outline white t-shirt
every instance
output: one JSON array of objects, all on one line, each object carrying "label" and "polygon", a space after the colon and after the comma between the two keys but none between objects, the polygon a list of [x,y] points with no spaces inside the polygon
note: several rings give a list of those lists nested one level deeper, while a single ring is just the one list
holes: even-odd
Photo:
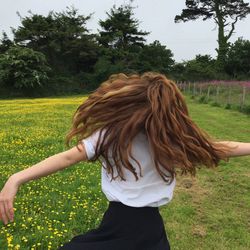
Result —
[{"label": "white t-shirt", "polygon": [[[119,177],[117,179],[110,182],[111,178],[111,174],[107,174],[106,170],[102,166],[101,172],[102,190],[109,201],[119,201],[126,205],[134,207],[142,207],[146,206],[153,207],[159,207],[171,201],[173,194],[176,182],[175,177],[173,181],[169,186],[166,182],[165,183],[155,168],[150,148],[146,135],[142,133],[138,133],[132,143],[132,154],[135,159],[140,162],[142,174],[143,177],[140,177],[140,169],[137,163],[133,159],[129,157],[129,160],[135,168],[139,179],[136,181],[134,174],[125,168],[123,170],[126,181],[121,181]],[[91,159],[95,153],[95,148],[98,138],[100,129],[88,137],[82,140],[85,146],[88,159]],[[103,164],[101,165],[106,167],[106,162],[102,156],[99,158]],[[116,166],[114,168],[114,176],[117,176]],[[114,163],[110,157],[110,162]],[[104,136],[104,130],[101,135]]]}]

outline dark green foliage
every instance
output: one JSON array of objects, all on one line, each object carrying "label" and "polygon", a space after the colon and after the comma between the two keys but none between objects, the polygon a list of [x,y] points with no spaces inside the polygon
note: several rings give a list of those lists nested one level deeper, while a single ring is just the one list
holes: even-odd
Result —
[{"label": "dark green foliage", "polygon": [[48,83],[41,91],[42,92],[41,94],[45,96],[54,95],[68,95],[69,93],[76,94],[84,93],[86,91],[83,82],[80,81],[77,76],[71,75],[73,76],[69,76],[57,75],[52,77],[51,77]]},{"label": "dark green foliage", "polygon": [[250,42],[249,40],[245,40],[242,38],[238,38],[238,40],[233,44],[231,46],[228,53],[226,63],[225,69],[228,74],[232,76],[231,77],[239,79],[245,79],[250,78]]},{"label": "dark green foliage", "polygon": [[229,103],[228,102],[225,106],[225,109],[231,109],[232,107],[233,106]]},{"label": "dark green foliage", "polygon": [[176,63],[172,66],[170,74],[171,78],[179,81],[183,81],[187,80],[185,75],[185,71],[186,63],[184,62],[182,63]]},{"label": "dark green foliage", "polygon": [[174,79],[184,81],[198,81],[211,80],[215,79],[217,74],[216,69],[216,65],[215,67],[216,60],[214,59],[209,55],[202,55],[198,54],[200,55],[196,55],[195,59],[183,62],[184,63],[179,63],[175,65],[174,66],[172,70],[171,75]]},{"label": "dark green foliage", "polygon": [[117,62],[113,64],[108,56],[104,56],[100,57],[94,68],[94,71],[95,73],[91,79],[94,84],[93,87],[94,88],[98,87],[99,84],[105,80],[112,74],[123,72],[126,73],[130,73],[132,72],[128,72],[128,68],[126,71],[125,68],[126,66],[124,61],[120,60],[117,60]]},{"label": "dark green foliage", "polygon": [[102,50],[102,56],[98,60],[95,66],[95,82],[100,82],[106,79],[110,74],[123,72],[126,73],[132,73],[136,71],[140,68],[139,61],[139,55],[141,50],[144,46],[145,39],[144,37],[150,33],[144,32],[139,30],[139,21],[133,17],[133,8],[128,3],[127,5],[123,5],[117,8],[115,5],[110,10],[110,12],[106,12],[107,16],[106,20],[100,20],[99,23],[101,29],[97,38],[98,41],[101,46]]},{"label": "dark green foliage", "polygon": [[27,94],[32,93],[33,90],[43,86],[48,79],[48,74],[51,69],[48,67],[47,62],[45,57],[42,53],[35,51],[31,49],[18,46],[13,46],[8,49],[4,54],[0,54],[0,81],[2,85],[6,86],[10,89],[19,89]]},{"label": "dark green foliage", "polygon": [[88,29],[86,27],[86,22],[90,19],[91,15],[87,16],[79,15],[77,10],[73,7],[71,8],[67,7],[67,10],[60,13],[50,11],[46,17],[38,14],[34,14],[30,12],[31,16],[23,18],[21,18],[21,26],[19,26],[17,30],[12,29],[14,36],[14,40],[17,44],[21,44],[33,49],[41,52],[45,55],[55,74],[68,73],[69,75],[78,73],[83,70],[86,72],[91,71],[97,59],[98,53],[98,46],[95,40],[95,36],[88,33]]},{"label": "dark green foliage", "polygon": [[6,33],[6,32],[3,31],[2,34],[3,38],[1,39],[0,40],[0,54],[5,53],[10,47],[14,45],[14,44],[8,37]]},{"label": "dark green foliage", "polygon": [[30,16],[24,18],[20,16],[21,22],[17,29],[11,27],[14,37],[12,42],[4,31],[0,40],[0,95],[5,97],[26,95],[37,96],[60,95],[74,93],[85,93],[96,88],[113,73],[142,73],[146,71],[155,71],[165,74],[172,79],[179,81],[204,81],[216,79],[249,79],[250,41],[239,39],[233,44],[229,44],[228,40],[237,21],[244,18],[248,14],[249,6],[242,1],[213,1],[186,1],[187,7],[180,16],[176,16],[176,22],[193,20],[203,16],[203,20],[214,18],[217,23],[219,14],[215,10],[215,5],[219,3],[224,9],[223,13],[225,20],[231,18],[227,28],[231,26],[232,30],[227,33],[223,30],[227,48],[226,53],[222,53],[226,60],[222,70],[218,70],[219,52],[224,50],[219,43],[218,57],[216,61],[209,55],[197,55],[194,59],[178,63],[174,62],[172,51],[158,41],[146,45],[146,37],[150,32],[140,30],[139,20],[135,19],[131,3],[111,8],[104,20],[99,20],[100,29],[98,34],[91,34],[85,25],[93,15],[79,15],[77,8],[67,6],[67,10],[59,13],[51,11],[47,16],[34,14],[29,10]]},{"label": "dark green foliage", "polygon": [[157,40],[152,43],[148,45],[146,45],[141,49],[139,57],[139,61],[138,63],[142,62],[141,65],[140,71],[156,71],[167,74],[170,72],[172,66],[174,65],[173,54],[170,49],[167,49],[166,46],[161,45],[159,41],[158,42]]},{"label": "dark green foliage", "polygon": [[241,111],[245,113],[250,114],[250,105],[244,105],[241,110]]},{"label": "dark green foliage", "polygon": [[93,82],[100,83],[112,74],[121,72],[126,73],[139,73],[147,71],[156,71],[164,73],[168,73],[174,63],[172,52],[164,46],[158,41],[154,41],[153,43],[146,45],[144,37],[150,33],[139,30],[139,21],[133,17],[133,7],[128,4],[116,8],[114,5],[110,12],[106,12],[108,18],[99,21],[102,30],[99,33],[98,40],[101,46],[101,55],[95,65],[94,70],[95,74],[94,75]]},{"label": "dark green foliage", "polygon": [[213,102],[212,101],[211,106],[220,107],[221,105],[217,102]]},{"label": "dark green foliage", "polygon": [[104,20],[100,20],[99,25],[103,29],[99,31],[98,42],[106,48],[113,48],[127,50],[132,46],[138,46],[143,47],[145,40],[144,36],[148,35],[150,33],[148,32],[138,30],[139,25],[139,21],[133,17],[133,7],[129,4],[123,5],[117,8],[115,5],[111,8],[110,12],[106,12],[108,17]]},{"label": "dark green foliage", "polygon": [[215,78],[215,60],[210,57],[212,56],[206,55],[197,55],[195,59],[191,60],[186,63],[185,73],[189,80],[193,81],[210,80]]},{"label": "dark green foliage", "polygon": [[250,12],[249,3],[246,3],[242,0],[205,0],[186,0],[186,9],[183,9],[181,15],[177,15],[175,18],[175,22],[195,20],[201,17],[205,22],[205,20],[213,18],[215,22],[218,26],[218,47],[216,50],[218,55],[217,58],[217,68],[223,72],[226,59],[226,55],[228,51],[230,45],[229,41],[235,29],[235,24],[240,20],[244,19]]}]

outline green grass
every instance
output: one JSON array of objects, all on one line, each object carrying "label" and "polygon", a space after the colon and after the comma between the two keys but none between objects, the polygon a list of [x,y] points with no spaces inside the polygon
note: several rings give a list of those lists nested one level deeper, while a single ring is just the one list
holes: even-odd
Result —
[{"label": "green grass", "polygon": [[[250,198],[249,194],[250,156],[231,158],[228,163],[222,162],[216,170],[199,169],[195,179],[188,176],[178,176],[173,200],[167,205],[160,207],[160,211],[163,217],[168,237],[173,250],[200,249],[204,250],[219,249],[250,249],[250,220]],[[20,188],[14,202],[15,212],[14,223],[10,223],[6,226],[0,221],[0,250],[11,249],[55,249],[76,235],[98,226],[103,214],[107,208],[108,202],[101,190],[101,165],[86,162],[77,164],[71,167],[48,176],[24,184]],[[0,140],[1,144],[0,153],[0,191],[10,175],[25,168],[29,167],[49,156],[64,150],[64,138],[70,126],[71,118],[76,108],[84,99],[79,96],[71,96],[71,97],[5,100],[0,101]],[[206,104],[198,104],[189,97],[186,96],[191,117],[199,126],[218,139],[250,142],[250,116],[236,111],[224,109]]]},{"label": "green grass", "polygon": [[[243,90],[241,86],[237,85],[229,87],[230,86],[224,85],[219,86],[219,90],[218,95],[217,97],[217,88],[218,86],[214,85],[210,85],[210,93],[208,98],[208,87],[203,87],[202,94],[199,89],[199,88],[196,87],[196,91],[194,93],[193,89],[193,85],[190,90],[191,91],[186,91],[184,95],[188,95],[193,99],[200,103],[208,103],[212,105],[213,106],[219,106],[226,109],[230,109],[238,111],[245,113],[250,114],[250,88],[246,88],[245,91],[245,98],[244,105],[241,103],[242,99]],[[231,87],[231,92],[229,95],[229,91]]]}]

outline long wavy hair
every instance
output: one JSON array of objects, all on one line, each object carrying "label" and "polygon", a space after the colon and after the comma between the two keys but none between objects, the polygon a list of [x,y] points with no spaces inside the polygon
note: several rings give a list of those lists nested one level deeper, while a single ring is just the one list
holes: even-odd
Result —
[{"label": "long wavy hair", "polygon": [[[77,137],[77,149],[81,140],[91,135],[99,129],[100,133],[95,150],[95,156],[89,161],[95,161],[101,156],[107,161],[107,170],[112,176],[112,180],[120,176],[121,180],[127,181],[124,177],[123,168],[126,168],[134,174],[136,181],[139,179],[136,170],[129,160],[130,157],[137,162],[141,172],[141,165],[131,154],[132,139],[140,132],[143,132],[146,136],[153,153],[153,158],[155,166],[162,179],[171,184],[178,171],[181,175],[189,173],[194,177],[196,173],[196,169],[204,165],[208,167],[217,167],[220,160],[228,161],[227,152],[233,149],[227,145],[219,143],[207,133],[197,126],[194,121],[190,118],[188,109],[183,96],[175,83],[162,74],[151,72],[147,72],[141,75],[136,74],[126,75],[122,73],[112,75],[95,90],[91,92],[87,99],[78,107],[73,116],[72,121],[72,126],[66,137],[65,145],[68,146],[73,137]],[[114,177],[113,167],[109,160],[108,150],[112,148],[112,155],[118,175]]]}]

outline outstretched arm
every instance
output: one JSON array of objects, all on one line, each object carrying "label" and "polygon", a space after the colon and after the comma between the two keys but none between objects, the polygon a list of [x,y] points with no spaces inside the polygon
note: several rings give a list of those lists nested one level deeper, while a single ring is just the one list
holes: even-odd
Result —
[{"label": "outstretched arm", "polygon": [[41,177],[46,176],[70,166],[80,161],[83,161],[87,159],[87,157],[85,149],[84,144],[79,144],[80,152],[76,146],[68,150],[54,155],[49,157],[42,161],[28,168],[18,172],[14,174],[8,179],[0,193],[0,218],[6,225],[8,222],[8,220],[13,221],[14,217],[14,210],[13,205],[16,194],[20,185],[27,182],[31,180],[37,179]]},{"label": "outstretched arm", "polygon": [[83,161],[87,160],[86,152],[84,147],[83,144],[79,144],[79,149],[80,147],[81,151],[80,153],[76,146],[66,151],[53,155],[38,163],[28,168],[14,174],[10,177],[13,179],[17,182],[18,186],[29,181],[43,177],[68,167],[81,161]]},{"label": "outstretched arm", "polygon": [[230,152],[228,153],[228,157],[234,157],[250,155],[250,143],[246,143],[233,141],[220,141],[215,143],[218,143],[225,144],[235,148]]}]

